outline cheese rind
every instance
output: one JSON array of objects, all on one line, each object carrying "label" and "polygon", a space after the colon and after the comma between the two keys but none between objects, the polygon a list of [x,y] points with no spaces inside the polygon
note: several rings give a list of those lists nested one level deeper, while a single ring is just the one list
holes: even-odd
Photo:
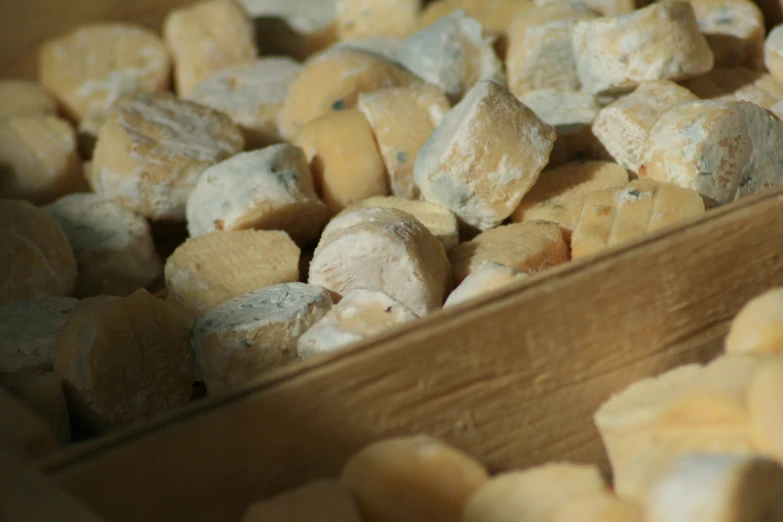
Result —
[{"label": "cheese rind", "polygon": [[695,12],[700,31],[705,37],[713,52],[716,67],[746,66],[754,69],[764,69],[764,48],[765,26],[762,10],[754,2],[747,0],[690,0]]},{"label": "cheese rind", "polygon": [[0,386],[35,413],[48,422],[59,443],[63,445],[68,444],[71,440],[71,428],[69,414],[63,389],[61,378],[52,372],[29,372],[13,374],[12,375],[0,373]]},{"label": "cheese rind", "polygon": [[8,78],[0,80],[0,120],[12,117],[52,115],[56,114],[57,110],[56,104],[50,96],[46,94],[38,83],[21,79]]},{"label": "cheese rind", "polygon": [[526,277],[526,275],[512,268],[493,261],[487,261],[469,274],[451,293],[444,304],[444,308],[446,308],[470,301],[478,297],[504,287],[522,278]]},{"label": "cheese rind", "polygon": [[725,340],[725,353],[768,354],[783,354],[783,289],[777,288],[768,291],[758,296],[746,303],[733,319],[727,336]]},{"label": "cheese rind", "polygon": [[329,480],[319,480],[283,493],[266,500],[251,505],[242,518],[242,522],[265,522],[274,521],[297,522],[362,522],[355,502],[348,491],[335,481]]},{"label": "cheese rind", "polygon": [[348,41],[366,37],[379,36],[388,36],[404,38],[416,29],[422,0],[337,0],[338,32],[341,40]]}]

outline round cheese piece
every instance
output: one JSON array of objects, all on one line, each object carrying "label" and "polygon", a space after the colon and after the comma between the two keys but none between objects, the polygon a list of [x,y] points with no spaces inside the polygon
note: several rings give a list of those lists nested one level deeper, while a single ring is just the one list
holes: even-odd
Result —
[{"label": "round cheese piece", "polygon": [[783,354],[783,289],[777,288],[768,291],[746,303],[733,319],[727,336],[725,340],[725,353],[768,354]]},{"label": "round cheese piece", "polygon": [[783,23],[773,28],[767,36],[764,46],[764,64],[771,74],[781,81],[783,81]]},{"label": "round cheese piece", "polygon": [[21,116],[33,116],[54,115],[57,111],[56,103],[49,95],[45,93],[38,83],[26,80],[9,78],[10,79],[0,79],[0,120]]},{"label": "round cheese piece", "polygon": [[357,508],[354,501],[349,492],[335,481],[329,480],[322,480],[309,483],[296,489],[288,491],[250,506],[242,519],[242,522],[265,522],[274,521],[297,522],[362,522]]},{"label": "round cheese piece", "polygon": [[377,36],[387,36],[404,38],[414,31],[418,25],[422,0],[337,0],[338,32],[341,40],[353,40],[361,38]]}]

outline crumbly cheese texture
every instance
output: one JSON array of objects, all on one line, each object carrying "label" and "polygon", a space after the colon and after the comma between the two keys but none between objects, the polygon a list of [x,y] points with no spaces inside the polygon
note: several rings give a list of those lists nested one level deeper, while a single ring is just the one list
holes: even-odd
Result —
[{"label": "crumbly cheese texture", "polygon": [[576,496],[557,511],[551,522],[644,522],[644,510],[642,506],[619,498],[607,491],[601,491],[586,495]]},{"label": "crumbly cheese texture", "polygon": [[742,67],[716,67],[707,73],[682,83],[684,86],[700,98],[731,101],[732,100],[742,100],[754,103],[765,108],[769,108],[783,97],[783,83],[770,74],[761,70],[754,70]]},{"label": "crumbly cheese texture", "polygon": [[263,522],[274,521],[297,522],[362,522],[355,502],[348,491],[333,480],[319,480],[285,492],[263,501],[252,504],[244,514],[241,522]]},{"label": "crumbly cheese texture", "polygon": [[421,522],[461,520],[463,509],[469,498],[488,481],[488,473],[481,464],[465,453],[435,438],[423,435],[389,439],[366,446],[347,461],[340,476],[340,483],[350,491],[358,503],[364,522]]},{"label": "crumbly cheese texture", "polygon": [[78,298],[99,295],[112,295],[125,296],[150,284],[162,274],[162,262],[156,251],[149,225],[144,218],[94,193],[76,193],[64,197],[46,207],[66,234],[76,257],[78,272],[75,294]]},{"label": "crumbly cheese texture", "polygon": [[56,114],[57,108],[55,101],[45,92],[38,83],[28,80],[10,78],[0,80],[0,120],[21,116],[39,116]]},{"label": "crumbly cheese texture", "polygon": [[410,309],[382,292],[362,289],[357,289],[347,292],[338,303],[298,339],[297,352],[301,360],[322,354],[339,350],[419,318]]},{"label": "crumbly cheese texture", "polygon": [[650,130],[642,155],[639,176],[676,184],[684,188],[693,189],[721,205],[780,184],[783,180],[783,122],[770,112],[752,103],[741,101],[700,101],[677,105],[662,115]]},{"label": "crumbly cheese texture", "polygon": [[327,209],[316,194],[309,166],[302,149],[292,145],[281,144],[254,151],[239,154],[207,169],[199,179],[195,189],[188,199],[186,210],[188,229],[191,237],[197,237],[218,230],[264,229],[269,230],[285,230],[298,244],[307,244],[318,236],[327,218]]},{"label": "crumbly cheese texture", "polygon": [[122,97],[113,107],[99,134],[92,162],[92,176],[97,192],[122,206],[154,220],[184,221],[186,201],[201,175],[208,167],[241,151],[245,145],[242,133],[229,117],[215,110],[177,98],[169,93],[145,94]]},{"label": "crumbly cheese texture", "polygon": [[221,69],[254,59],[258,53],[255,42],[254,26],[244,9],[234,0],[205,0],[189,6],[170,11],[163,23],[163,36],[174,63],[174,75],[176,92],[180,96],[185,96],[200,82]]},{"label": "crumbly cheese texture", "polygon": [[357,106],[371,126],[387,172],[391,193],[401,198],[418,199],[420,194],[413,177],[413,168],[419,152],[433,131],[441,122],[451,107],[447,97],[439,87],[426,83],[420,83],[407,87],[390,88],[360,95]]},{"label": "crumbly cheese texture", "polygon": [[716,66],[723,67],[745,66],[755,69],[763,69],[765,28],[764,18],[761,9],[751,0],[690,0],[695,12],[700,32],[704,35],[713,52]]},{"label": "crumbly cheese texture", "polygon": [[483,232],[470,241],[463,243],[448,252],[452,267],[454,285],[458,285],[487,261],[493,261],[527,274],[533,274],[565,262],[569,260],[568,247],[557,224],[543,222],[525,222],[501,226]]},{"label": "crumbly cheese texture", "polygon": [[338,33],[341,40],[352,40],[366,37],[379,36],[387,36],[403,38],[416,30],[418,26],[422,0],[337,0]]},{"label": "crumbly cheese texture", "polygon": [[53,217],[44,210],[24,201],[0,199],[0,272],[3,276],[0,280],[0,306],[13,302],[59,296],[67,297],[72,295],[77,280],[77,266],[75,257],[66,235]]},{"label": "crumbly cheese texture", "polygon": [[294,136],[292,143],[303,150],[310,167],[317,192],[327,207],[329,215],[333,216],[349,205],[363,200],[372,196],[387,195],[389,191],[387,177],[383,161],[375,141],[372,130],[366,118],[357,109],[341,111],[334,111],[309,122]]},{"label": "crumbly cheese texture", "polygon": [[593,192],[609,189],[621,189],[629,183],[628,172],[618,164],[598,161],[571,163],[542,173],[533,189],[526,195],[512,216],[512,222],[535,221],[545,221],[557,224],[560,228],[566,241],[570,241],[573,232],[580,220],[585,202]]},{"label": "crumbly cheese texture", "polygon": [[546,124],[502,86],[492,81],[483,81],[478,83],[443,119],[418,154],[414,167],[414,179],[425,200],[441,204],[452,211],[466,223],[481,230],[492,228],[510,216],[533,185],[547,163],[556,137],[554,129]]},{"label": "crumbly cheese texture", "polygon": [[279,114],[288,96],[293,82],[302,69],[302,65],[288,57],[264,57],[256,60],[222,69],[201,81],[187,94],[186,99],[225,113],[242,129],[248,148],[258,148],[282,141],[277,125]]},{"label": "crumbly cheese texture", "polygon": [[191,339],[207,390],[211,394],[227,392],[241,388],[260,376],[268,369],[280,366],[297,358],[297,343],[302,335],[322,318],[332,308],[333,302],[328,290],[317,286],[294,282],[275,285],[244,294],[215,306],[199,317],[193,325]]},{"label": "crumbly cheese texture", "polygon": [[493,261],[487,261],[469,274],[454,290],[449,296],[444,304],[444,308],[450,307],[467,302],[471,301],[476,298],[512,284],[522,278],[526,278],[526,275],[512,268]]},{"label": "crumbly cheese texture", "polygon": [[370,208],[349,213],[331,221],[324,230],[310,266],[308,283],[322,286],[341,295],[356,289],[373,290],[383,292],[406,306],[420,317],[441,307],[450,282],[450,266],[444,247],[425,226],[410,214],[393,208]]},{"label": "crumbly cheese texture", "polygon": [[0,196],[7,198],[23,199],[38,204],[46,204],[68,193],[87,189],[78,153],[75,132],[68,122],[53,115],[29,115],[0,119],[0,161],[2,172],[0,179]]},{"label": "crumbly cheese texture", "polygon": [[116,99],[123,95],[139,92],[153,92],[164,91],[169,88],[170,62],[169,55],[163,43],[153,32],[138,26],[119,23],[98,23],[83,26],[65,35],[44,43],[39,52],[39,80],[46,90],[55,96],[71,119],[78,120],[92,113],[104,113]]},{"label": "crumbly cheese texture", "polygon": [[756,297],[745,304],[732,321],[729,332],[725,340],[725,349],[726,353],[767,354],[783,354],[783,289],[775,288]]},{"label": "crumbly cheese texture", "polygon": [[709,71],[714,65],[713,54],[706,40],[699,31],[695,13],[690,3],[685,0],[662,0],[630,13],[574,22],[571,34],[577,69],[583,89],[593,95],[628,90],[647,80],[683,80]]},{"label": "crumbly cheese texture", "polygon": [[778,25],[771,30],[767,36],[764,45],[764,64],[768,71],[779,81],[783,82],[783,25]]},{"label": "crumbly cheese texture", "polygon": [[188,403],[191,395],[194,371],[193,353],[190,344],[188,324],[181,316],[162,301],[142,289],[124,298],[103,296],[84,299],[75,305],[67,322],[60,331],[54,365],[55,372],[62,377],[66,396],[71,414],[89,431],[97,433],[124,427],[169,411]]},{"label": "crumbly cheese texture", "polygon": [[65,397],[61,378],[50,370],[46,372],[39,372],[21,373],[9,375],[0,373],[0,388],[5,390],[21,403],[48,423],[61,446],[67,444],[71,441],[71,430],[69,413]]}]

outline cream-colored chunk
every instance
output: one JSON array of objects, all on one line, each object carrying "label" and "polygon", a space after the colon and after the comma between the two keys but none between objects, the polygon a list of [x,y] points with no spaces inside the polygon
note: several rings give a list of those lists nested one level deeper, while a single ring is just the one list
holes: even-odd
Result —
[{"label": "cream-colored chunk", "polygon": [[338,30],[341,40],[353,40],[366,37],[377,36],[387,36],[404,38],[414,31],[418,25],[422,0],[337,0]]},{"label": "cream-colored chunk", "polygon": [[335,481],[329,480],[321,480],[309,483],[296,489],[290,490],[266,500],[250,505],[241,522],[362,522],[355,502],[349,492]]},{"label": "cream-colored chunk", "polygon": [[57,106],[53,99],[43,91],[40,85],[35,82],[22,79],[7,78],[9,79],[0,79],[0,120],[20,116],[37,116],[52,115],[57,112]]},{"label": "cream-colored chunk", "polygon": [[342,41],[335,43],[334,48],[345,47],[362,51],[378,54],[391,61],[396,61],[399,50],[402,45],[403,39],[389,36],[371,36],[352,40]]},{"label": "cream-colored chunk", "polygon": [[742,100],[754,103],[765,108],[769,108],[783,97],[783,83],[770,74],[763,71],[739,67],[715,67],[710,72],[682,83],[688,89],[702,99],[733,100]]},{"label": "cream-colored chunk", "polygon": [[63,389],[62,379],[51,371],[43,372],[20,373],[11,375],[0,373],[0,388],[4,389],[11,395],[48,423],[60,444],[68,444],[71,440],[71,429],[69,413]]},{"label": "cream-colored chunk", "polygon": [[526,275],[512,268],[493,261],[486,261],[463,280],[448,297],[443,307],[446,308],[467,302],[486,294],[507,286],[527,276]]},{"label": "cream-colored chunk", "polygon": [[778,25],[771,30],[767,36],[764,46],[764,64],[771,74],[780,81],[783,82],[783,25]]},{"label": "cream-colored chunk", "polygon": [[783,360],[778,357],[774,357],[755,374],[750,382],[746,397],[747,405],[751,420],[751,431],[754,444],[760,453],[774,458],[779,462],[783,462],[783,438],[779,437],[783,430],[783,411],[780,407],[780,398],[783,394]]},{"label": "cream-colored chunk", "polygon": [[756,297],[745,304],[732,321],[725,343],[725,352],[730,353],[765,354],[783,354],[783,289],[777,288],[768,291]]},{"label": "cream-colored chunk", "polygon": [[608,491],[602,491],[586,495],[580,495],[570,500],[559,510],[551,522],[644,522],[644,511],[642,507],[635,503],[620,499]]},{"label": "cream-colored chunk", "polygon": [[723,67],[743,66],[763,70],[765,26],[762,12],[756,4],[749,0],[690,0],[695,12],[700,31],[705,37],[713,52],[716,66]]},{"label": "cream-colored chunk", "polygon": [[504,37],[510,23],[518,15],[533,9],[535,5],[532,0],[440,0],[429,2],[422,13],[421,28],[428,27],[443,17],[459,9],[463,10],[471,17],[477,20],[490,35]]}]

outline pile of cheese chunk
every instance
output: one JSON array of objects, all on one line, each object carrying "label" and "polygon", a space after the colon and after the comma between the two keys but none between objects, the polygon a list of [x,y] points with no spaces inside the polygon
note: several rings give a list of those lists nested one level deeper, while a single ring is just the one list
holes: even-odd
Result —
[{"label": "pile of cheese chunk", "polygon": [[[215,395],[246,386],[272,368],[343,348],[508,285],[520,285],[526,277],[672,225],[783,181],[783,123],[774,113],[783,92],[783,28],[766,35],[761,11],[749,0],[663,0],[641,7],[628,0],[441,0],[422,6],[419,0],[205,0],[169,12],[160,35],[131,24],[96,22],[53,37],[40,46],[38,82],[10,79],[0,81],[0,384],[50,418],[65,441],[70,417],[86,433],[101,433],[149,418],[190,402],[194,381]],[[189,237],[164,257],[156,231],[180,227]]]}]

